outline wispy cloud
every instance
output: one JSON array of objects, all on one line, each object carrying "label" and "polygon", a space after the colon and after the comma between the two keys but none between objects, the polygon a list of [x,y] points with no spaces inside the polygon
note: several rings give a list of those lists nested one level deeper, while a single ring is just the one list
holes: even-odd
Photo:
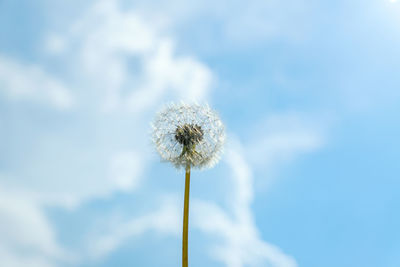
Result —
[{"label": "wispy cloud", "polygon": [[1,92],[11,99],[17,100],[22,99],[37,102],[41,104],[53,106],[58,109],[70,109],[74,103],[74,96],[64,83],[54,77],[39,65],[23,63],[0,54],[0,92]]},{"label": "wispy cloud", "polygon": [[258,231],[251,208],[251,204],[254,196],[253,187],[253,179],[252,168],[248,163],[244,156],[244,151],[239,141],[234,141],[227,152],[226,157],[226,162],[229,166],[231,170],[231,181],[234,189],[230,192],[231,206],[232,211],[225,210],[211,202],[196,200],[194,204],[194,224],[203,231],[211,236],[213,240],[217,238],[217,243],[212,246],[210,252],[213,257],[222,262],[228,267],[259,266],[290,267],[297,266],[296,262],[292,257],[287,255],[277,247],[263,240]]},{"label": "wispy cloud", "polygon": [[29,196],[11,190],[0,185],[0,214],[2,221],[0,224],[0,254],[2,265],[11,267],[34,266],[56,266],[58,261],[68,261],[72,260],[72,255],[70,254],[58,244],[54,231],[39,203]]},{"label": "wispy cloud", "polygon": [[246,142],[246,156],[252,164],[268,169],[274,166],[278,167],[282,163],[287,163],[291,160],[304,153],[311,152],[318,149],[324,145],[326,132],[326,127],[330,127],[331,122],[326,118],[324,123],[317,117],[310,115],[293,112],[287,112],[285,113],[271,114],[262,122],[253,126],[248,135],[251,142]]},{"label": "wispy cloud", "polygon": [[125,220],[115,217],[110,221],[112,223],[103,232],[97,235],[90,236],[88,244],[88,250],[87,252],[90,258],[97,260],[105,257],[119,248],[124,243],[146,233],[152,231],[162,235],[171,235],[178,236],[180,232],[179,224],[181,211],[175,197],[169,196],[164,196],[159,208],[144,215],[127,220]]},{"label": "wispy cloud", "polygon": [[[254,0],[243,2],[235,2],[224,0],[216,2],[208,0],[202,1],[193,1],[171,0],[173,1],[159,0],[156,5],[160,8],[154,9],[155,2],[149,1],[139,1],[137,5],[139,9],[146,14],[156,14],[163,19],[170,27],[174,31],[184,30],[196,31],[196,35],[188,34],[192,37],[194,36],[198,42],[214,51],[223,44],[230,44],[223,47],[230,49],[234,49],[251,46],[262,43],[274,39],[282,39],[291,42],[296,42],[301,41],[307,38],[312,27],[311,21],[309,16],[314,7],[314,4],[306,1],[297,1],[291,0],[284,2],[276,0],[266,1]],[[210,47],[212,45],[217,47]]]},{"label": "wispy cloud", "polygon": [[115,154],[111,159],[109,171],[109,179],[115,182],[116,186],[123,191],[130,191],[135,188],[139,185],[142,174],[143,168],[144,163],[139,154],[132,151],[125,151]]},{"label": "wispy cloud", "polygon": [[81,79],[88,82],[91,88],[102,95],[101,105],[104,110],[127,110],[134,113],[139,113],[154,107],[165,99],[172,99],[177,96],[184,100],[194,100],[201,101],[206,99],[211,89],[213,78],[212,73],[208,67],[190,55],[178,55],[174,45],[174,39],[169,36],[161,21],[147,19],[138,12],[122,10],[118,1],[98,1],[85,15],[64,32],[51,34],[48,40],[48,52],[62,57],[71,56],[74,60],[74,64],[79,64]]}]

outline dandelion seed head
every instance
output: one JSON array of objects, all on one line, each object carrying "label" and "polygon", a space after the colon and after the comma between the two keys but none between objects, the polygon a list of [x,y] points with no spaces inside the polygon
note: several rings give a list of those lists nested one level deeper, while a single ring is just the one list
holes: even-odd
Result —
[{"label": "dandelion seed head", "polygon": [[215,112],[210,109],[208,105],[201,106],[197,104],[189,104],[181,103],[179,104],[171,104],[167,106],[158,113],[152,124],[152,138],[158,152],[163,160],[171,162],[176,168],[185,168],[188,164],[192,167],[202,169],[214,166],[219,160],[225,137],[225,132],[223,124]]}]

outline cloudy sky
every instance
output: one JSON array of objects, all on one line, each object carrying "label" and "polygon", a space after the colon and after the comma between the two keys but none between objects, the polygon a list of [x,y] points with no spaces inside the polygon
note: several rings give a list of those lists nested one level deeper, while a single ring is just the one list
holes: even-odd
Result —
[{"label": "cloudy sky", "polygon": [[0,0],[0,267],[179,266],[181,261],[181,232],[184,182],[184,173],[160,161],[150,140],[150,124],[155,114],[166,102],[177,101],[207,103],[218,112],[227,127],[227,141],[221,162],[214,169],[192,172],[189,248],[189,264],[193,267],[307,267],[400,266],[400,139],[400,3],[395,0],[314,1],[301,0],[199,1],[165,0],[155,1],[103,0],[98,1]]}]

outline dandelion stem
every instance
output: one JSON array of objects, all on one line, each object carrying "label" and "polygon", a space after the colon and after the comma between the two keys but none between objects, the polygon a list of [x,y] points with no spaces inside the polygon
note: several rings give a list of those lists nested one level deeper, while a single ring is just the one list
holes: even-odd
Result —
[{"label": "dandelion stem", "polygon": [[189,215],[189,201],[190,181],[190,164],[186,164],[185,184],[184,205],[183,226],[182,248],[182,267],[188,267],[188,235]]}]

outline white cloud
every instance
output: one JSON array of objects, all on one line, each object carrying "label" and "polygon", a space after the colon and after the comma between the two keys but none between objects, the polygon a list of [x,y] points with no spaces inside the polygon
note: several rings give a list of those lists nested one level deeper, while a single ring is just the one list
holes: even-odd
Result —
[{"label": "white cloud", "polygon": [[17,253],[14,252],[6,247],[4,247],[0,246],[0,256],[3,266],[12,267],[24,267],[28,266],[33,267],[53,267],[57,266],[46,257],[42,256],[27,256],[21,257],[21,254]]},{"label": "white cloud", "polygon": [[[139,1],[136,5],[140,10],[146,14],[156,14],[164,19],[173,30],[180,31],[196,31],[195,34],[188,33],[190,37],[193,37],[203,45],[208,47],[213,50],[220,49],[221,44],[226,44],[225,48],[232,49],[244,46],[257,44],[274,39],[283,39],[296,42],[306,39],[312,26],[309,15],[314,6],[311,2],[290,0],[284,2],[277,0],[264,1],[256,0],[252,0],[244,2],[234,2],[226,0],[222,0],[217,2],[208,0],[202,1],[164,0],[159,0],[156,4],[152,1]],[[156,12],[154,5],[158,7]]]},{"label": "white cloud", "polygon": [[176,57],[174,54],[174,48],[173,43],[169,40],[163,40],[152,54],[147,57],[144,63],[144,83],[140,89],[132,93],[128,98],[128,103],[130,110],[137,111],[149,106],[156,101],[158,102],[160,97],[165,91],[170,89],[183,100],[198,101],[204,100],[210,89],[212,78],[210,70],[202,64],[194,59],[189,57]]},{"label": "white cloud", "polygon": [[71,91],[61,82],[45,71],[41,66],[32,64],[25,64],[4,56],[0,56],[0,90],[12,99],[25,99],[39,101],[45,104],[49,104],[59,109],[68,109],[72,107],[74,101]]},{"label": "white cloud", "polygon": [[130,191],[138,187],[143,170],[143,165],[145,164],[138,154],[131,151],[125,151],[116,154],[111,158],[109,174],[109,179],[120,189],[124,191]]},{"label": "white cloud", "polygon": [[177,204],[177,202],[172,196],[167,196],[162,199],[162,203],[159,209],[148,213],[142,216],[128,220],[114,219],[110,227],[97,236],[90,236],[90,241],[88,254],[93,258],[102,258],[115,250],[125,242],[140,235],[145,234],[150,231],[154,231],[160,234],[177,236],[180,232],[179,224],[181,216],[181,211]]},{"label": "white cloud", "polygon": [[177,99],[202,101],[206,99],[211,88],[213,79],[212,74],[208,67],[191,56],[183,55],[177,55],[173,39],[167,35],[163,21],[147,18],[137,12],[129,11],[123,11],[119,6],[119,1],[99,1],[77,22],[65,33],[53,34],[49,37],[47,47],[50,54],[57,50],[59,56],[71,55],[74,59],[74,66],[79,64],[81,78],[89,83],[92,89],[104,96],[100,102],[105,111],[114,111],[119,109],[131,111],[136,114],[155,107],[165,99],[179,98]]},{"label": "white cloud", "polygon": [[49,37],[48,35],[46,42],[45,47],[48,52],[55,55],[63,53],[66,49],[67,47],[66,40],[65,40],[59,36],[55,35],[50,35]]},{"label": "white cloud", "polygon": [[[2,228],[1,241],[4,242],[10,246],[23,246],[28,248],[37,250],[42,253],[50,255],[55,255],[59,253],[59,250],[55,244],[54,235],[50,229],[51,228],[38,207],[27,199],[17,195],[11,194],[13,195],[8,194],[2,190],[2,195],[0,201],[0,209],[2,220],[2,226],[8,226],[8,228]],[[35,228],[35,232],[31,230]]]},{"label": "white cloud", "polygon": [[[0,226],[0,256],[2,265],[12,267],[27,266],[55,266],[56,262],[61,261],[68,261],[72,259],[70,254],[59,246],[54,232],[42,210],[36,201],[23,194],[13,191],[11,192],[0,186],[0,215],[1,219]],[[21,257],[21,253],[25,253],[26,257]]]}]

